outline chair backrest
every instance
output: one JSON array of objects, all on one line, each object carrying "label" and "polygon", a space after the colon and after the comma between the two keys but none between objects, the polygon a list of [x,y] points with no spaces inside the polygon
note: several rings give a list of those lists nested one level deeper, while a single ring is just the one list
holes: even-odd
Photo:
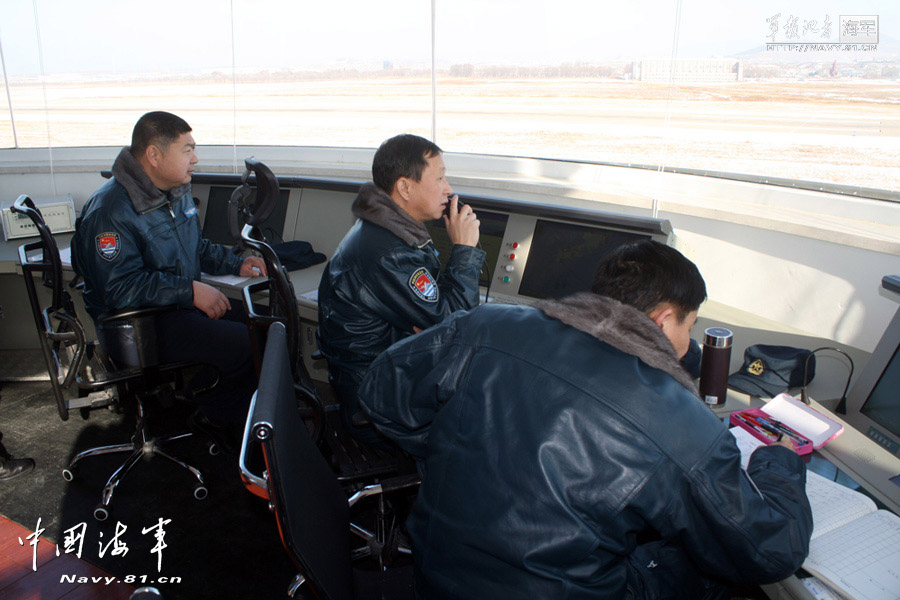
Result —
[{"label": "chair backrest", "polygon": [[[249,157],[245,162],[246,169],[242,177],[242,185],[236,189],[229,204],[229,222],[233,231],[237,222],[246,221],[240,230],[240,246],[253,249],[261,255],[266,265],[269,281],[250,284],[243,289],[243,297],[251,327],[252,337],[256,351],[263,345],[264,333],[272,323],[281,322],[286,326],[290,365],[298,396],[310,406],[315,416],[316,429],[314,433],[315,443],[321,442],[325,427],[325,410],[321,397],[303,360],[300,343],[301,321],[296,294],[286,269],[273,249],[265,240],[258,227],[272,211],[279,198],[278,180],[266,165]],[[257,314],[251,295],[268,290],[268,314]],[[256,196],[252,206],[244,206],[243,202],[249,195],[250,173],[255,173]]]},{"label": "chair backrest", "polygon": [[[258,227],[273,210],[279,199],[279,188],[277,178],[266,165],[252,158],[247,158],[241,186],[235,189],[228,207],[228,222],[233,235],[238,234],[236,241],[239,247],[253,249],[261,255],[266,265],[268,275],[269,307],[267,316],[254,313],[252,301],[247,307],[251,322],[266,328],[274,321],[284,322],[287,328],[289,349],[292,358],[299,359],[299,339],[300,319],[296,294],[287,272],[273,248],[267,243]],[[311,379],[301,359],[291,363],[296,382],[311,385]],[[256,197],[251,205],[245,205],[251,191],[250,174],[255,174]],[[249,286],[255,294],[260,286]]]},{"label": "chair backrest", "polygon": [[[13,205],[12,210],[31,219],[37,230],[40,240],[19,246],[19,259],[43,354],[50,378],[60,418],[67,421],[71,409],[85,409],[105,407],[117,400],[118,383],[152,378],[160,366],[165,370],[183,368],[183,364],[159,365],[155,339],[155,315],[175,307],[153,307],[119,310],[102,319],[128,323],[129,327],[109,331],[101,346],[115,350],[102,352],[94,341],[88,339],[63,278],[62,262],[57,244],[40,211],[28,196],[22,194]],[[42,308],[35,280],[37,274],[41,275],[42,284],[52,290],[52,304]],[[108,391],[93,397],[77,397],[69,391],[74,384],[84,392]],[[90,364],[90,377],[86,367]]]},{"label": "chair backrest", "polygon": [[[85,332],[64,284],[60,254],[55,240],[40,211],[28,196],[21,194],[11,209],[15,213],[22,214],[31,219],[38,232],[39,240],[19,246],[18,252],[29,300],[54,393],[60,418],[68,420],[68,406],[65,393],[77,379],[88,349]],[[41,274],[42,283],[51,289],[52,297],[51,304],[45,308],[41,307],[34,276]]]},{"label": "chair backrest", "polygon": [[259,387],[251,407],[248,431],[261,444],[267,473],[268,496],[273,506],[282,542],[299,569],[319,597],[330,600],[348,600],[353,597],[348,500],[330,467],[314,443],[305,424],[298,413],[285,328],[281,322],[270,326],[263,360]]}]

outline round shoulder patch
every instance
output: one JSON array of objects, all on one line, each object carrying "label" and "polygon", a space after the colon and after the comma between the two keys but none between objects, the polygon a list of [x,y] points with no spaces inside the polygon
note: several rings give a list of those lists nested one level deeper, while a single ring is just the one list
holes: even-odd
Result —
[{"label": "round shoulder patch", "polygon": [[427,302],[437,302],[438,298],[438,288],[434,279],[425,267],[415,270],[409,280],[409,286],[418,297]]},{"label": "round shoulder patch", "polygon": [[118,256],[121,247],[119,235],[114,232],[106,232],[98,234],[95,238],[95,246],[100,257],[107,261],[112,261]]}]

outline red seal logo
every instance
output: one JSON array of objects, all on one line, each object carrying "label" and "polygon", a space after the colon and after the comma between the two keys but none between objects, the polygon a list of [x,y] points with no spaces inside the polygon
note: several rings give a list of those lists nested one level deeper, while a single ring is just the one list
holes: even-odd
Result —
[{"label": "red seal logo", "polygon": [[111,261],[117,257],[120,251],[120,240],[118,234],[113,232],[107,232],[96,235],[95,243],[98,253],[104,260]]},{"label": "red seal logo", "polygon": [[427,302],[437,302],[438,298],[438,288],[434,279],[426,268],[418,268],[412,275],[409,280],[409,286],[419,298]]}]

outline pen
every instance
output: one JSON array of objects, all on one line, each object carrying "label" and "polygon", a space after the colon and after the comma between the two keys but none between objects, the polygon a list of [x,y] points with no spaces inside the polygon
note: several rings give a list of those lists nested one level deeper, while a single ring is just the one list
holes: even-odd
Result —
[{"label": "pen", "polygon": [[788,436],[793,442],[799,446],[805,444],[806,440],[801,439],[797,434],[779,422],[776,421],[772,422],[758,415],[746,415],[750,420],[761,427],[771,432],[775,435],[780,437],[784,435]]},{"label": "pen", "polygon": [[765,430],[769,433],[776,436],[782,433],[773,426],[756,415],[748,414],[740,414],[739,417],[746,422],[750,423]]},{"label": "pen", "polygon": [[760,433],[768,439],[772,440],[771,436],[774,435],[773,433],[762,428],[762,427],[751,421],[743,415],[737,414],[737,418],[751,428],[756,431]]},{"label": "pen", "polygon": [[760,424],[769,425],[780,432],[783,433],[798,444],[802,445],[808,443],[808,440],[802,438],[795,432],[780,422],[774,419],[769,420],[761,417],[756,417]]}]

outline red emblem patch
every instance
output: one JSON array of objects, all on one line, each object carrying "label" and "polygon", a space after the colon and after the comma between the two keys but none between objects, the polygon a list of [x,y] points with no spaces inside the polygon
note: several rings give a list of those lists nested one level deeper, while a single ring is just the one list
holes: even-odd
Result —
[{"label": "red emblem patch", "polygon": [[426,268],[419,268],[411,276],[409,282],[410,287],[418,297],[427,302],[436,302],[438,298],[438,288],[432,276]]},{"label": "red emblem patch", "polygon": [[98,253],[104,260],[111,261],[117,257],[120,251],[120,240],[118,234],[113,232],[105,232],[96,236],[95,243]]}]

